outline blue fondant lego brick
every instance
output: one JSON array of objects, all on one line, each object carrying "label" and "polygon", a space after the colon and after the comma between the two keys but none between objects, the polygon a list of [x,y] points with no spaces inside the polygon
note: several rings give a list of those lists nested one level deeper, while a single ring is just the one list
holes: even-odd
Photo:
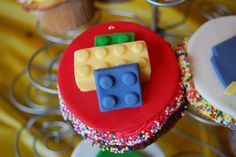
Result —
[{"label": "blue fondant lego brick", "polygon": [[214,46],[212,49],[212,55],[211,62],[216,73],[218,78],[225,88],[232,82],[236,80],[236,40],[236,36],[233,37],[219,44]]},{"label": "blue fondant lego brick", "polygon": [[127,64],[114,67],[94,70],[94,74],[95,78],[97,94],[99,102],[100,110],[100,111],[104,112],[121,109],[126,108],[130,108],[142,106],[142,98],[140,80],[139,66],[136,62],[131,64]]}]

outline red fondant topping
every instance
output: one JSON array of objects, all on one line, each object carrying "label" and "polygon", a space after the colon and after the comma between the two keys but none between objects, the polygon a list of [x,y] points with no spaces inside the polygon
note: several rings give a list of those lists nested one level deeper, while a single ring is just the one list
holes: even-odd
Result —
[{"label": "red fondant topping", "polygon": [[[100,131],[110,131],[114,132],[134,129],[161,113],[165,112],[166,107],[168,107],[175,97],[179,81],[179,69],[175,55],[170,45],[155,33],[144,27],[134,23],[124,22],[108,22],[110,23],[101,24],[91,28],[80,35],[69,45],[64,53],[60,62],[58,76],[58,83],[61,95],[67,106],[83,123]],[[108,112],[100,112],[97,98],[96,91],[86,92],[81,92],[76,85],[74,77],[74,52],[79,49],[93,47],[94,37],[98,35],[113,33],[117,33],[119,32],[135,32],[136,40],[142,40],[146,41],[149,53],[151,64],[152,72],[150,81],[142,85],[143,106],[137,108],[125,109]],[[111,25],[115,29],[109,29]]]}]

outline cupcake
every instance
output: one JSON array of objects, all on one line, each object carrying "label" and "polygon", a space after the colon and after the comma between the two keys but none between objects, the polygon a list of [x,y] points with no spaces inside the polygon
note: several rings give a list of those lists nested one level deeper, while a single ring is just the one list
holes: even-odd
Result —
[{"label": "cupcake", "polygon": [[204,24],[194,33],[190,39],[183,42],[177,49],[178,56],[182,74],[182,81],[186,90],[186,95],[192,109],[200,115],[207,119],[209,119],[222,126],[224,126],[234,130],[236,129],[236,88],[235,84],[236,78],[236,74],[235,70],[236,66],[235,62],[236,56],[235,50],[236,48],[236,16],[230,16],[226,17],[223,17],[208,21]]},{"label": "cupcake", "polygon": [[72,30],[88,22],[93,18],[95,11],[94,5],[93,4],[93,0],[18,0],[18,1],[22,6],[25,9],[31,11],[35,15],[42,25],[49,33],[57,35],[62,34],[70,30]]},{"label": "cupcake", "polygon": [[141,149],[154,142],[162,135],[175,125],[178,119],[182,116],[185,106],[183,94],[183,89],[180,83],[180,71],[175,53],[170,45],[158,35],[147,28],[131,22],[110,22],[97,25],[85,31],[75,39],[71,43],[64,52],[59,64],[58,79],[58,84],[60,103],[60,108],[64,119],[71,123],[75,131],[92,144],[102,148],[102,150],[108,150],[112,152],[121,153]]}]

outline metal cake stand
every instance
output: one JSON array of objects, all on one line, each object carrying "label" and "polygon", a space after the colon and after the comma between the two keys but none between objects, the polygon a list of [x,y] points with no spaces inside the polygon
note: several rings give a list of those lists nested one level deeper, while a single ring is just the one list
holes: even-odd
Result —
[{"label": "metal cake stand", "polygon": [[[129,21],[135,21],[145,26],[149,26],[145,22],[134,13],[120,10],[101,9],[97,8],[97,14],[89,23],[65,34],[60,36],[54,36],[49,34],[42,29],[39,22],[37,22],[36,27],[37,32],[44,38],[49,41],[49,43],[35,51],[27,63],[26,68],[15,77],[12,82],[9,91],[9,97],[13,105],[21,111],[27,114],[29,118],[25,124],[20,129],[17,134],[14,147],[16,156],[19,157],[24,156],[21,150],[22,141],[24,141],[25,134],[33,137],[31,143],[33,155],[37,157],[41,156],[42,152],[47,152],[48,156],[58,156],[71,154],[79,139],[77,134],[75,134],[71,126],[63,120],[60,112],[57,94],[57,79],[58,63],[65,48],[73,39],[76,36],[93,25],[99,23],[102,14],[117,15]],[[153,0],[145,0],[153,6],[151,29],[157,31],[159,18],[159,7],[175,6],[180,4],[188,0],[167,0],[163,1]],[[219,148],[202,141],[198,138],[182,130],[175,127],[170,131],[180,137],[193,142],[199,145],[199,147],[203,147],[220,156],[226,156]],[[188,17],[189,12],[188,8],[191,3],[187,1],[186,4],[183,18],[180,22],[172,24],[163,28],[166,32],[170,29],[183,25]],[[171,155],[174,157],[186,156],[190,154],[193,156],[205,156],[203,153],[194,151],[184,151]],[[204,123],[212,125],[216,125],[190,112],[186,112],[195,119]],[[185,122],[195,126],[198,129],[204,129],[195,124],[194,120],[191,121],[184,117]],[[177,34],[176,35],[170,34],[174,39],[178,38],[180,41],[183,37]],[[199,9],[203,16],[207,17],[204,10]],[[165,37],[168,37],[168,33],[165,33]]]}]

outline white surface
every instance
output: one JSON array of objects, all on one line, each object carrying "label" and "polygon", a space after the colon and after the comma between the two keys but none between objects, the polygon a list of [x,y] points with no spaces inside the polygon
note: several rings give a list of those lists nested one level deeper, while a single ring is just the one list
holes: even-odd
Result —
[{"label": "white surface", "polygon": [[[96,157],[96,156],[100,149],[83,140],[75,149],[72,154],[71,157]],[[149,157],[165,157],[164,153],[162,151],[157,144],[152,144],[150,145],[143,150],[139,152],[143,153],[141,154],[147,154],[148,156]]]},{"label": "white surface", "polygon": [[[217,18],[206,23],[195,32],[190,40],[188,50],[188,55],[190,60],[190,64],[193,71],[194,81],[195,87],[204,98],[220,110],[226,112],[232,116],[236,117],[236,96],[228,96],[224,94],[224,89],[217,77],[212,66],[210,61],[212,54],[211,48],[215,45],[231,37],[236,35],[236,16],[229,16],[227,17]],[[236,71],[236,66],[235,69]]]},{"label": "white surface", "polygon": [[71,157],[96,157],[96,156],[100,149],[98,147],[94,146],[93,146],[89,143],[83,140],[75,149],[72,154]]}]

